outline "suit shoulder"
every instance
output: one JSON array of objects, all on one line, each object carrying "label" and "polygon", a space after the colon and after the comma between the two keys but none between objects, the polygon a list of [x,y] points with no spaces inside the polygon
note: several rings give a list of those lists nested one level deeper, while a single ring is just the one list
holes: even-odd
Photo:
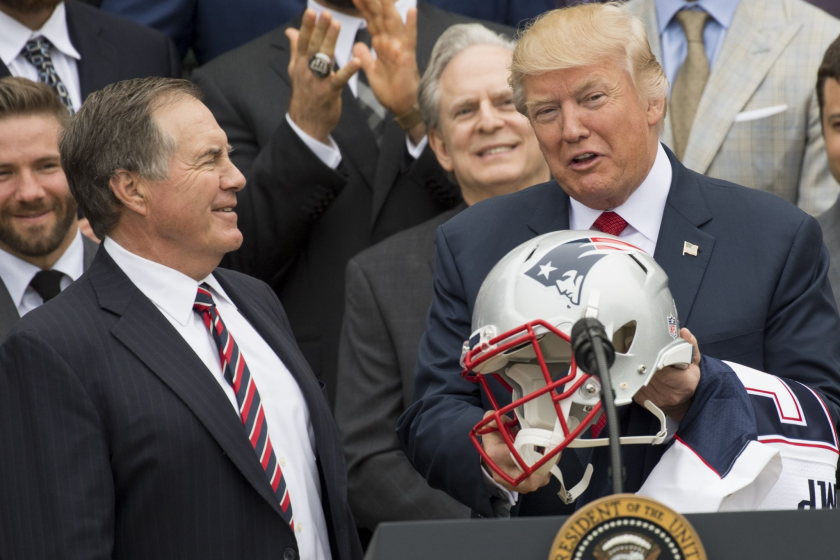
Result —
[{"label": "suit shoulder", "polygon": [[165,44],[168,37],[162,32],[140,24],[121,16],[100,10],[77,0],[66,0],[66,7],[68,16],[76,19],[88,26],[94,24],[101,25],[105,32],[118,37],[123,40],[129,39],[135,41],[139,40],[144,42]]},{"label": "suit shoulder", "polygon": [[[787,10],[785,10],[789,18],[795,21],[799,21],[806,25],[812,26],[822,29],[831,35],[830,40],[834,41],[840,29],[840,20],[822,9],[804,0],[787,0]],[[819,54],[821,59],[822,53]]]},{"label": "suit shoulder", "polygon": [[706,200],[714,214],[730,214],[742,212],[746,216],[766,216],[766,220],[773,222],[774,230],[778,230],[785,225],[798,228],[801,224],[811,216],[791,203],[776,195],[758,189],[754,189],[735,184],[724,180],[712,178],[692,172],[697,179]]},{"label": "suit shoulder", "polygon": [[418,13],[432,25],[445,29],[456,24],[479,23],[498,33],[502,33],[512,38],[517,33],[515,29],[506,25],[494,22],[473,18],[445,10],[427,2],[421,0],[417,2]]},{"label": "suit shoulder", "polygon": [[207,62],[195,71],[200,74],[205,74],[215,79],[224,78],[232,73],[236,76],[240,75],[245,70],[252,67],[260,66],[259,70],[263,72],[268,70],[260,64],[269,57],[274,44],[287,47],[288,41],[284,34],[285,29],[292,25],[291,21],[238,47],[222,54]]}]

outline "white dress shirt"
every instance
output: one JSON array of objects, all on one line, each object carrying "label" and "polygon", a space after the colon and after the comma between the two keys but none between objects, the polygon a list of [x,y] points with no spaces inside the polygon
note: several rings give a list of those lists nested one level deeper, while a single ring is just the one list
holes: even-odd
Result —
[{"label": "white dress shirt", "polygon": [[[641,184],[622,205],[611,210],[623,218],[629,224],[618,237],[640,248],[653,257],[672,177],[672,166],[661,144],[658,144],[657,154],[653,165],[648,175]],[[574,199],[570,199],[569,222],[571,230],[589,230],[603,211],[590,209]]]},{"label": "white dress shirt", "polygon": [[[44,303],[41,296],[29,285],[34,276],[42,269],[9,253],[0,249],[0,278],[5,286],[21,317]],[[84,249],[81,232],[77,232],[76,236],[52,268],[65,274],[60,283],[61,290],[65,289],[82,275],[84,271]]]},{"label": "white dress shirt", "polygon": [[71,42],[66,22],[66,12],[64,2],[57,5],[51,16],[40,30],[34,31],[0,11],[0,59],[8,68],[12,76],[27,78],[33,81],[39,81],[38,69],[26,60],[21,52],[29,40],[43,36],[53,44],[50,53],[56,72],[67,89],[76,110],[81,106],[82,100],[77,63],[81,56]]},{"label": "white dress shirt", "polygon": [[[319,15],[322,11],[327,10],[331,12],[333,21],[337,21],[341,25],[334,52],[334,59],[339,68],[344,67],[352,58],[352,50],[358,30],[367,26],[366,21],[362,18],[335,11],[321,5],[313,0],[307,0],[307,8],[312,10]],[[320,161],[332,169],[336,169],[340,163],[342,158],[339,148],[330,135],[328,144],[324,144],[309,135],[297,126],[287,112],[286,120],[295,132]],[[426,146],[428,140],[425,136],[415,146],[406,133],[406,144],[409,154],[415,159],[419,158]],[[403,21],[405,21],[408,10],[416,6],[418,0],[398,0],[395,5]],[[348,84],[355,98],[357,97],[358,77],[358,72],[349,79]]]},{"label": "white dress shirt", "polygon": [[307,405],[294,377],[261,336],[241,314],[212,274],[199,282],[177,271],[129,252],[107,236],[102,246],[132,282],[158,309],[207,367],[209,383],[212,376],[230,402],[235,414],[239,417],[237,401],[232,387],[224,378],[216,344],[199,315],[192,310],[199,284],[204,282],[209,286],[220,317],[238,345],[260,394],[273,449],[287,483],[294,515],[296,537],[301,559],[307,560],[329,560],[331,556],[327,527],[321,502],[321,490],[316,457],[316,443]]}]

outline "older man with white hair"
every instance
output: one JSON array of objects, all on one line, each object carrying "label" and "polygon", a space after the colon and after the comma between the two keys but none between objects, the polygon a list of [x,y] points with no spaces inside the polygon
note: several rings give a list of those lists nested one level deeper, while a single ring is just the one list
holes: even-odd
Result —
[{"label": "older man with white hair", "polygon": [[[643,24],[616,5],[583,5],[545,13],[524,33],[514,53],[510,79],[517,108],[529,118],[555,180],[475,205],[444,225],[437,232],[433,299],[419,352],[413,403],[400,418],[397,430],[410,461],[433,487],[442,488],[482,517],[505,514],[503,505],[528,501],[548,479],[535,474],[513,489],[496,475],[494,486],[482,472],[480,456],[469,440],[469,432],[491,406],[477,386],[461,378],[459,361],[462,344],[471,337],[470,324],[477,293],[488,271],[513,248],[541,234],[558,230],[597,230],[617,236],[651,254],[668,275],[679,318],[697,339],[702,355],[729,360],[801,382],[822,393],[836,418],[840,392],[840,323],[827,278],[828,258],[817,221],[779,197],[703,176],[686,169],[657,138],[666,109],[667,80],[648,43]],[[702,389],[704,378],[697,363],[684,370],[664,368],[636,399],[650,399],[677,424],[690,412],[694,393]],[[635,446],[623,450],[626,491],[637,491],[663,453],[661,447]],[[654,433],[653,416],[635,403],[620,410],[621,432],[633,435]],[[597,469],[583,502],[609,492],[606,468]],[[497,463],[504,463],[509,451],[485,437],[484,447]],[[514,477],[521,472],[507,456],[507,463]],[[509,403],[510,395],[500,390],[496,399]],[[558,291],[549,285],[546,298]]]}]

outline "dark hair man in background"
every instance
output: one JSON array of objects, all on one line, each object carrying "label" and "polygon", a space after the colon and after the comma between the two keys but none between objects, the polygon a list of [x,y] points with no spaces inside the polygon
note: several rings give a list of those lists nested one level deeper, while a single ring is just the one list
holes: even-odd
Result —
[{"label": "dark hair man in background", "polygon": [[[840,35],[826,51],[817,75],[816,91],[820,109],[820,115],[828,165],[834,179],[840,184]],[[823,228],[824,240],[830,255],[829,277],[834,295],[836,305],[840,308],[840,200],[817,219]]]},{"label": "dark hair man in background", "polygon": [[18,318],[52,298],[78,278],[92,262],[98,245],[79,233],[75,201],[69,189],[60,161],[58,138],[69,117],[68,110],[48,86],[22,78],[8,77],[0,79],[0,344]]},{"label": "dark hair man in background", "polygon": [[267,285],[245,275],[216,268],[223,255],[243,242],[233,208],[246,180],[228,158],[228,140],[190,82],[160,77],[119,82],[91,95],[65,130],[59,149],[70,186],[102,244],[88,272],[53,301],[22,318],[0,348],[0,477],[0,557],[41,559],[208,558],[360,559],[361,550],[346,497],[346,469],[336,429],[322,390],[294,342],[283,309]]}]

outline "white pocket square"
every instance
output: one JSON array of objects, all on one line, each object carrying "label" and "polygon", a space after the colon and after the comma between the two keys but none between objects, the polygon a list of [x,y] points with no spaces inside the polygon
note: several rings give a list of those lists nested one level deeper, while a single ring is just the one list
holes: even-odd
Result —
[{"label": "white pocket square", "polygon": [[734,122],[744,122],[769,117],[783,112],[787,110],[788,106],[784,104],[754,110],[744,111],[736,115]]}]

